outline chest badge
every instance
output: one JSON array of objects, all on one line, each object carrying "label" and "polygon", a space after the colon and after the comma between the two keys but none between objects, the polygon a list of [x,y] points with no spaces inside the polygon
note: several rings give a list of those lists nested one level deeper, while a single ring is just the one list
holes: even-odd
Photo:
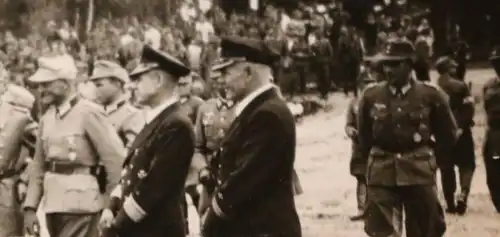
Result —
[{"label": "chest badge", "polygon": [[214,122],[214,116],[215,116],[213,112],[208,112],[203,115],[202,121],[203,125],[212,125]]},{"label": "chest badge", "polygon": [[137,175],[139,179],[142,179],[146,177],[147,175],[147,174],[144,170],[140,170]]}]

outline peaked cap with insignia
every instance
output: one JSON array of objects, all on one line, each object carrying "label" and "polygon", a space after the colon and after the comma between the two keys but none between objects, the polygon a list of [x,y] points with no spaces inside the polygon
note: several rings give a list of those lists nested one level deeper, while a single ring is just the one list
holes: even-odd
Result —
[{"label": "peaked cap with insignia", "polygon": [[376,54],[372,56],[365,57],[364,60],[367,61],[372,62],[395,61],[400,61],[410,59],[412,59],[415,53],[415,49],[412,43],[407,40],[401,39],[393,39],[388,41],[385,46],[383,51]]},{"label": "peaked cap with insignia", "polygon": [[188,75],[192,71],[180,61],[173,56],[167,53],[154,49],[148,45],[144,45],[141,56],[140,62],[138,66],[134,68],[130,74],[130,77],[135,77],[150,71],[154,69],[160,69],[171,74],[177,78],[183,77]]},{"label": "peaked cap with insignia", "polygon": [[240,61],[244,61],[262,64],[266,65],[271,66],[280,59],[280,55],[277,49],[274,48],[270,43],[263,40],[234,36],[230,36],[228,37],[223,37],[221,40],[221,57],[232,60],[234,61],[231,63],[226,63],[223,67],[229,66],[236,62]]}]

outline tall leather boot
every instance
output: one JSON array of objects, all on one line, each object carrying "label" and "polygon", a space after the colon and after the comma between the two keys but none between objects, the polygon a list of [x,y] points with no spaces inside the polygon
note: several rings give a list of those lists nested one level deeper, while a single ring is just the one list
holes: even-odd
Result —
[{"label": "tall leather boot", "polygon": [[444,197],[447,205],[446,213],[456,213],[455,193],[456,189],[456,179],[454,167],[448,167],[450,168],[442,169],[441,172],[441,178]]}]

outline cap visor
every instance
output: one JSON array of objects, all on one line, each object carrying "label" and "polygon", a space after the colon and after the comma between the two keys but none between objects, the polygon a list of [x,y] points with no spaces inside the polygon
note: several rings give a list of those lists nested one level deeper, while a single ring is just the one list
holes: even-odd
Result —
[{"label": "cap visor", "polygon": [[153,69],[158,67],[158,65],[156,64],[142,64],[142,63],[137,66],[137,67],[133,69],[129,76],[132,77],[137,76],[141,74],[145,73]]}]

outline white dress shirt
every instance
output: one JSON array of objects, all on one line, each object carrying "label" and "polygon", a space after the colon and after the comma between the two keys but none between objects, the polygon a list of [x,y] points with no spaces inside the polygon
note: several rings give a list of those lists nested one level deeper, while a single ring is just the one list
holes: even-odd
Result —
[{"label": "white dress shirt", "polygon": [[252,92],[248,95],[245,98],[235,105],[234,112],[235,112],[235,116],[239,116],[244,109],[257,97],[263,93],[275,87],[275,85],[271,83],[270,83],[263,86]]},{"label": "white dress shirt", "polygon": [[178,98],[174,96],[168,99],[167,99],[162,103],[154,108],[152,108],[146,107],[144,110],[145,115],[146,123],[147,124],[151,123],[154,119],[168,107],[172,105],[178,101]]}]

